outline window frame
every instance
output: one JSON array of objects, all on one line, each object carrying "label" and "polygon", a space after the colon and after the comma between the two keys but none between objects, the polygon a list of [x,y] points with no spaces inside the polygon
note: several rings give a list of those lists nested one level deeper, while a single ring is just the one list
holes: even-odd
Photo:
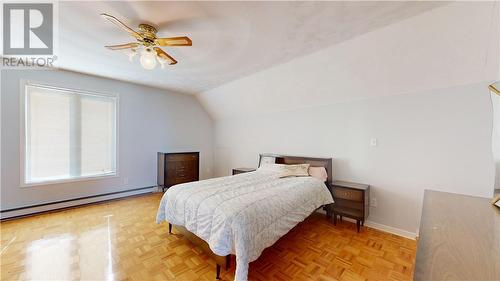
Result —
[{"label": "window frame", "polygon": [[[119,177],[119,109],[119,95],[115,93],[100,92],[94,91],[84,90],[76,88],[70,88],[53,85],[51,85],[30,80],[20,79],[20,95],[19,102],[20,106],[19,141],[20,165],[20,187],[22,188],[40,186],[44,186],[56,184],[97,180],[110,179]],[[115,172],[107,174],[93,175],[64,179],[47,180],[32,182],[26,182],[26,172],[27,164],[26,157],[28,148],[27,141],[27,131],[28,127],[26,122],[27,108],[28,107],[27,100],[27,87],[29,86],[40,87],[62,91],[66,91],[84,95],[88,95],[112,98],[115,100]]]}]

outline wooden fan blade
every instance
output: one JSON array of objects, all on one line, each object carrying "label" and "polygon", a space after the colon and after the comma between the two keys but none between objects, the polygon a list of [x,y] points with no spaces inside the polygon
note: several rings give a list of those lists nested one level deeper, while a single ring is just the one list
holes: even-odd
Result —
[{"label": "wooden fan blade", "polygon": [[154,49],[159,57],[164,59],[170,62],[168,63],[171,65],[173,65],[177,63],[177,62],[174,58],[169,55],[160,48],[158,47],[154,47]]},{"label": "wooden fan blade", "polygon": [[192,42],[190,38],[185,36],[181,37],[177,37],[163,38],[157,38],[155,41],[156,44],[162,46],[192,46]]},{"label": "wooden fan blade", "polygon": [[131,35],[137,39],[142,40],[143,40],[143,38],[140,34],[129,27],[113,16],[104,13],[100,15],[123,30],[127,32]]},{"label": "wooden fan blade", "polygon": [[126,44],[114,45],[108,46],[104,46],[107,48],[113,50],[120,50],[125,49],[136,48],[141,44],[137,43],[128,43]]}]

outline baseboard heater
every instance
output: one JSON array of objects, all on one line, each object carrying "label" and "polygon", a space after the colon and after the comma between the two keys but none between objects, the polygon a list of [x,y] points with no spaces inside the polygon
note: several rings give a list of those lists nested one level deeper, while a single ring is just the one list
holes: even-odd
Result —
[{"label": "baseboard heater", "polygon": [[0,220],[12,219],[25,216],[51,211],[84,205],[121,198],[131,196],[148,193],[158,190],[156,186],[148,186],[150,187],[145,187],[126,190],[102,194],[88,196],[58,201],[50,202],[27,206],[9,209],[0,211]]}]

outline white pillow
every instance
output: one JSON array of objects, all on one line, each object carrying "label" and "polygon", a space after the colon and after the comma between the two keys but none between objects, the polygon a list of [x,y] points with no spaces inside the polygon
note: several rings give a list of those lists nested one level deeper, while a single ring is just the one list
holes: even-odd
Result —
[{"label": "white pillow", "polygon": [[308,170],[310,165],[308,164],[294,164],[290,165],[284,164],[270,164],[266,163],[261,165],[258,170],[263,171],[270,171],[279,173],[279,178],[294,176],[309,176]]}]

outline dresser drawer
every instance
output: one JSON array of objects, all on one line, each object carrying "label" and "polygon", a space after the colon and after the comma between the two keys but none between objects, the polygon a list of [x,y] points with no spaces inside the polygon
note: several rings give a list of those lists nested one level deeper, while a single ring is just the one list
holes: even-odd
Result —
[{"label": "dresser drawer", "polygon": [[236,168],[232,170],[232,175],[235,175],[243,173],[252,172],[256,170],[257,169],[251,168]]},{"label": "dresser drawer", "polygon": [[165,156],[165,160],[167,162],[177,162],[194,161],[198,161],[198,156],[193,154],[173,154]]},{"label": "dresser drawer", "polygon": [[349,200],[361,202],[363,201],[363,192],[359,190],[355,190],[347,188],[337,187],[333,186],[333,194],[334,198],[337,198]]}]

